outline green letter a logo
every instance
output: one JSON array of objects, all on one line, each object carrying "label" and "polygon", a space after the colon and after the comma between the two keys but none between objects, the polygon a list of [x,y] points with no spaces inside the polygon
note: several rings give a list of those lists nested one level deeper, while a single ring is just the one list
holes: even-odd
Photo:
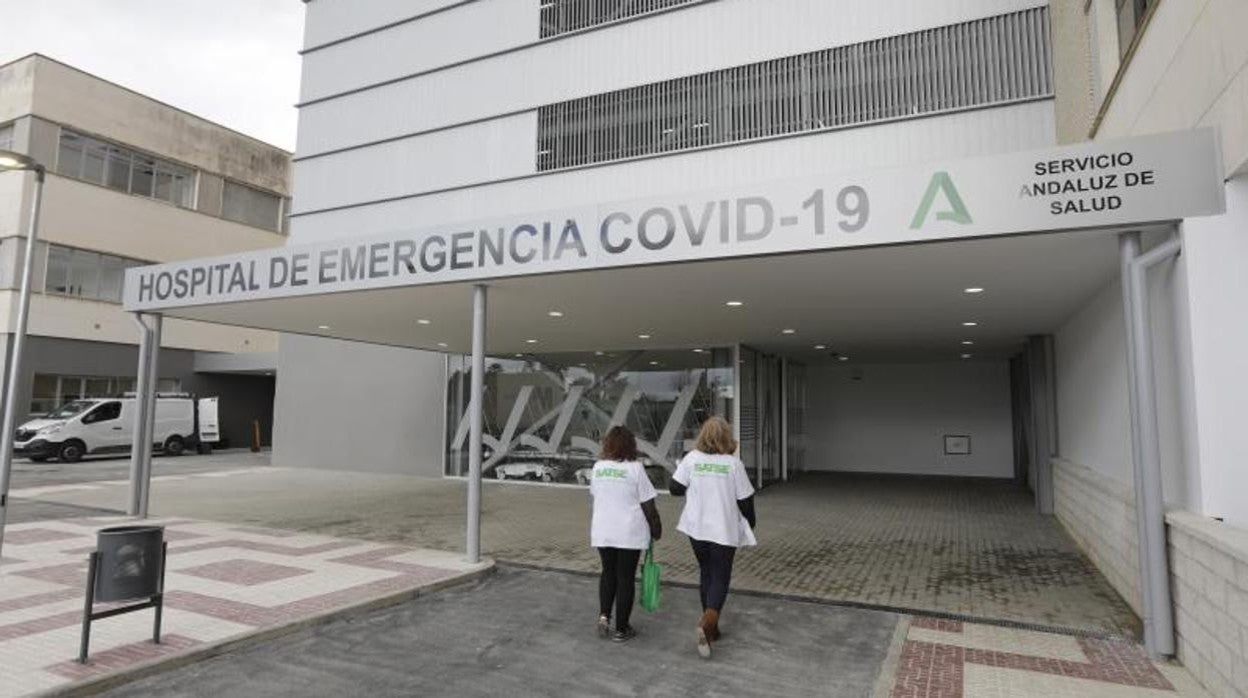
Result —
[{"label": "green letter a logo", "polygon": [[938,192],[943,193],[950,206],[950,210],[936,212],[936,220],[949,221],[964,225],[972,223],[972,219],[948,173],[944,171],[939,171],[934,174],[913,219],[910,228],[916,230],[922,228],[926,221]]}]

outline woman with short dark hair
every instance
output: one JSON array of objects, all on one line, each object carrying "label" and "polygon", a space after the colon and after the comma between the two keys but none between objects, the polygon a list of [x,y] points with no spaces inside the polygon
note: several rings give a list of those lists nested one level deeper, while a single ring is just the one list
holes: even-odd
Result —
[{"label": "woman with short dark hair", "polygon": [[738,446],[727,420],[716,416],[708,419],[701,427],[695,447],[678,465],[671,481],[670,488],[673,495],[687,497],[677,529],[689,536],[700,570],[699,588],[703,613],[696,630],[697,650],[702,657],[710,658],[711,644],[719,639],[719,617],[727,597],[737,547],[756,545],[753,529],[756,523],[754,507],[754,491],[742,462],[735,454]]},{"label": "woman with short dark hair", "polygon": [[[641,552],[661,536],[661,523],[655,504],[657,494],[642,465],[639,461],[635,437],[626,427],[616,426],[609,430],[603,442],[600,459],[593,467],[590,486],[593,503],[591,527],[591,545],[598,550],[602,564],[599,587],[600,613],[596,627],[601,637],[624,643],[637,634],[629,622],[635,596],[635,575]],[[615,612],[615,628],[612,632],[611,623],[613,607]]]}]

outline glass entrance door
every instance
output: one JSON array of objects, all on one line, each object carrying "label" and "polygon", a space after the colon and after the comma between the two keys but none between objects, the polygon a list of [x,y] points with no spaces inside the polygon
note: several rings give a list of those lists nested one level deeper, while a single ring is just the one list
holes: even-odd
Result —
[{"label": "glass entrance door", "polygon": [[741,346],[740,362],[738,366],[741,393],[740,438],[740,454],[755,487],[760,488],[781,479],[783,471],[783,405],[781,360],[775,356]]}]

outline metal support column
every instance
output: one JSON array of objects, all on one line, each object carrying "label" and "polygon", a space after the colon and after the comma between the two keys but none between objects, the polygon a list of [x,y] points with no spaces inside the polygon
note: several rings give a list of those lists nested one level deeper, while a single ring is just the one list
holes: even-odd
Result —
[{"label": "metal support column", "polygon": [[135,416],[132,421],[133,425],[131,447],[130,470],[130,489],[127,513],[131,516],[138,516],[142,499],[143,460],[144,444],[147,439],[147,420],[140,418],[146,414],[146,402],[150,348],[152,341],[151,329],[141,313],[134,313],[132,317],[140,332],[140,339],[138,363],[136,369]]},{"label": "metal support column", "polygon": [[1053,447],[1051,440],[1052,430],[1050,422],[1054,413],[1052,406],[1054,392],[1052,388],[1054,377],[1050,372],[1051,362],[1047,354],[1052,345],[1050,339],[1042,335],[1029,336],[1026,354],[1030,384],[1029,394],[1031,406],[1032,456],[1032,467],[1035,472],[1035,489],[1037,512],[1047,515],[1054,514],[1054,487],[1052,467]]},{"label": "metal support column", "polygon": [[1139,255],[1139,233],[1125,233],[1120,240],[1121,264],[1125,273],[1123,279],[1130,380],[1132,437],[1135,467],[1134,472],[1141,575],[1141,591],[1146,648],[1152,656],[1169,656],[1175,653],[1174,625],[1167,550],[1155,378],[1152,347],[1151,309],[1147,283],[1148,268],[1179,253],[1182,245],[1177,235],[1147,252]]},{"label": "metal support column", "polygon": [[469,459],[467,497],[467,526],[466,535],[467,561],[474,564],[480,562],[480,535],[483,435],[484,382],[485,365],[487,290],[484,285],[475,285],[473,292],[472,354],[471,365]]},{"label": "metal support column", "polygon": [[789,397],[788,382],[788,363],[787,358],[780,358],[780,432],[781,454],[781,480],[785,482],[789,481],[789,454],[788,431],[788,401]]},{"label": "metal support column", "polygon": [[27,331],[34,256],[45,174],[42,166],[36,166],[32,209],[25,244],[17,320],[13,335],[12,353],[9,358],[9,369],[5,387],[2,423],[0,437],[0,551],[2,551],[7,514],[17,414],[19,410],[17,403],[18,388],[23,368],[23,355]]},{"label": "metal support column", "polygon": [[147,518],[150,499],[150,486],[152,474],[152,463],[153,443],[156,436],[154,428],[156,409],[159,368],[159,354],[164,320],[160,314],[151,315],[151,336],[147,359],[147,369],[145,391],[140,401],[141,408],[140,413],[144,422],[145,437],[142,444],[142,458],[140,464],[140,497],[137,517]]}]

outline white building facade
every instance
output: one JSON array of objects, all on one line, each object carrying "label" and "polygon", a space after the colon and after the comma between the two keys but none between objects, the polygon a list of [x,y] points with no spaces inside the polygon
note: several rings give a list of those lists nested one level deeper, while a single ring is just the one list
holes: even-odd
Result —
[{"label": "white building facade", "polygon": [[[618,423],[636,431],[653,479],[662,482],[706,415],[721,414],[734,422],[746,465],[760,486],[817,471],[1011,480],[1033,493],[1038,511],[1055,516],[1145,621],[1151,651],[1177,654],[1220,695],[1242,695],[1248,635],[1248,488],[1239,486],[1247,451],[1235,408],[1243,387],[1244,215],[1243,64],[1235,37],[1248,23],[1232,2],[971,0],[679,0],[608,3],[571,0],[396,3],[308,1],[290,253],[240,258],[238,287],[176,297],[176,273],[194,280],[196,264],[130,273],[129,308],[281,330],[274,455],[277,464],[459,477],[470,471],[469,367],[474,299],[489,294],[482,475],[580,483],[603,432]],[[1124,290],[1122,273],[1159,258]],[[1149,310],[1130,320],[1123,305]]]}]

